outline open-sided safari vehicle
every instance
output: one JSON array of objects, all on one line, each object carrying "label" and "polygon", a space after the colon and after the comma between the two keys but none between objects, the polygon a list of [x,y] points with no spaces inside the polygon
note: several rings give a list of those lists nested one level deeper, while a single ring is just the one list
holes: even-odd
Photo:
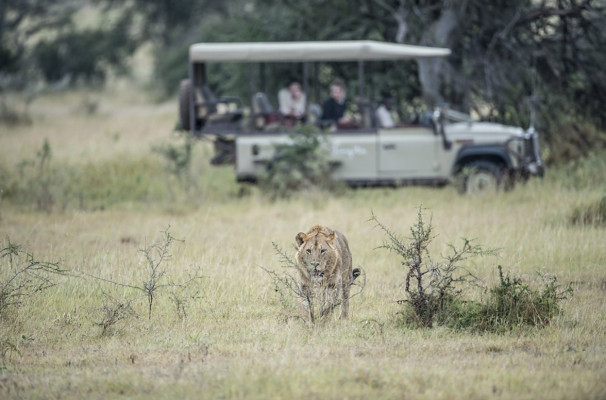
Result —
[{"label": "open-sided safari vehicle", "polygon": [[[475,121],[467,115],[443,108],[438,108],[411,124],[385,128],[377,127],[373,112],[373,101],[363,100],[358,103],[359,125],[327,133],[330,158],[334,178],[352,185],[388,185],[413,183],[443,184],[453,181],[458,182],[462,190],[471,194],[510,186],[515,180],[543,174],[544,169],[539,150],[538,134],[532,127],[526,130],[518,127]],[[364,63],[380,60],[400,60],[424,57],[441,57],[450,54],[449,49],[364,41],[335,41],[325,42],[198,43],[189,48],[189,78],[181,83],[179,102],[181,126],[195,136],[213,138],[217,152],[214,163],[235,162],[237,180],[254,182],[275,155],[275,144],[288,142],[293,129],[272,106],[265,94],[249,89],[250,102],[247,109],[238,98],[215,97],[210,91],[206,78],[207,63],[222,62],[259,63],[277,62],[300,63],[303,68],[302,79],[305,92],[309,87],[309,64],[321,62],[358,62],[358,101],[364,98]],[[321,116],[313,113],[313,107],[307,104],[308,121],[320,122]]]}]

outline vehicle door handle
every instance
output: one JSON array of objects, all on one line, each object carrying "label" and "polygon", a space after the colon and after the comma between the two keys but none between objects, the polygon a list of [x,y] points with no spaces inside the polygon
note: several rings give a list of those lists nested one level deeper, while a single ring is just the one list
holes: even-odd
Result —
[{"label": "vehicle door handle", "polygon": [[383,149],[386,150],[394,150],[396,149],[396,145],[394,144],[385,144],[387,145],[383,145]]}]

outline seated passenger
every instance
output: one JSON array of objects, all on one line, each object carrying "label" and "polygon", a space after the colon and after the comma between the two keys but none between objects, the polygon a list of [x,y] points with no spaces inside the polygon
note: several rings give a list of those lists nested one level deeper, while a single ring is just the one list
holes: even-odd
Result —
[{"label": "seated passenger", "polygon": [[330,124],[330,131],[335,132],[337,128],[350,127],[353,122],[350,117],[344,116],[347,108],[347,102],[345,86],[341,80],[335,80],[330,86],[330,97],[324,103],[322,109],[322,121],[327,124]]},{"label": "seated passenger", "polygon": [[288,87],[281,89],[278,94],[279,106],[280,113],[289,121],[293,123],[299,121],[305,121],[306,94],[302,91],[301,86],[297,81],[291,81]]},{"label": "seated passenger", "polygon": [[377,127],[384,128],[391,128],[395,126],[395,124],[391,112],[393,108],[395,102],[393,98],[389,97],[384,97],[379,106],[375,112],[375,116]]}]

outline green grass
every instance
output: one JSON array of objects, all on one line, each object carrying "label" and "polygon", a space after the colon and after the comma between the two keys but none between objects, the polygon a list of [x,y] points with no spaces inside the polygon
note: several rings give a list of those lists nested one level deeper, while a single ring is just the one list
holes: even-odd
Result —
[{"label": "green grass", "polygon": [[[575,209],[603,196],[605,187],[598,185],[571,186],[549,171],[545,180],[536,179],[498,196],[478,199],[459,196],[454,188],[360,189],[336,197],[315,193],[271,203],[255,188],[240,198],[231,167],[209,167],[210,145],[197,143],[191,171],[198,187],[185,188],[165,169],[164,160],[150,150],[152,146],[169,140],[176,115],[175,105],[154,105],[105,95],[101,100],[101,115],[86,116],[62,111],[78,104],[77,93],[38,99],[32,106],[34,122],[31,126],[1,129],[0,156],[11,177],[16,165],[37,152],[46,137],[53,151],[53,165],[74,167],[93,179],[101,194],[86,190],[90,206],[79,208],[76,203],[46,213],[5,196],[0,206],[0,241],[8,237],[41,260],[56,261],[73,275],[56,278],[58,285],[28,299],[12,319],[0,323],[0,341],[16,346],[0,367],[0,398],[136,398],[312,398],[445,399],[449,398],[556,399],[600,399],[606,397],[606,260],[604,229],[596,225],[569,222]],[[465,266],[487,284],[499,284],[496,265],[534,285],[540,284],[537,270],[556,275],[563,286],[571,284],[575,291],[548,326],[498,334],[476,334],[447,329],[407,329],[397,322],[398,300],[404,297],[404,270],[396,256],[377,249],[385,238],[369,219],[372,212],[405,238],[421,204],[429,211],[436,234],[432,250],[436,259],[462,236],[484,246],[501,248],[500,256],[475,259]],[[367,280],[363,295],[351,299],[349,321],[334,320],[312,329],[295,320],[284,321],[280,301],[269,277],[261,267],[279,271],[280,263],[271,242],[289,250],[296,234],[319,222],[346,234],[357,266],[364,268]],[[144,279],[142,253],[169,225],[172,235],[186,241],[173,247],[166,273],[176,281],[184,281],[190,272],[201,266],[200,295],[188,302],[188,317],[180,320],[167,292],[159,292],[151,319],[147,319],[147,300],[140,292],[82,276],[82,272],[116,281],[141,283]],[[104,337],[96,324],[101,318],[105,291],[131,300],[137,316],[119,322]],[[157,191],[157,197],[137,195],[139,190]],[[106,133],[120,131],[117,141]],[[131,177],[141,174],[140,187]],[[110,197],[102,188],[115,187]]]}]

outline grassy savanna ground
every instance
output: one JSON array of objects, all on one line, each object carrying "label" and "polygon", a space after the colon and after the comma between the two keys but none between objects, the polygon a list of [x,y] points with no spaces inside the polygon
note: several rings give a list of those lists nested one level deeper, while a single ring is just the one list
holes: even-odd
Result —
[{"label": "grassy savanna ground", "polygon": [[[119,177],[112,177],[123,192],[102,193],[91,199],[82,193],[57,200],[50,214],[6,199],[1,203],[0,238],[20,244],[38,259],[58,262],[73,275],[55,278],[58,285],[26,300],[23,306],[2,321],[0,335],[5,351],[0,377],[0,398],[247,398],[359,398],[438,399],[443,398],[606,399],[606,235],[604,228],[568,223],[574,210],[604,196],[606,188],[597,184],[574,189],[554,177],[532,181],[493,198],[461,198],[453,188],[363,189],[336,196],[309,192],[298,198],[270,203],[255,188],[243,195],[235,183],[231,167],[211,167],[206,164],[211,152],[208,144],[196,143],[188,191],[164,169],[164,160],[150,148],[169,140],[176,117],[176,102],[154,106],[138,95],[121,91],[97,95],[98,112],[87,115],[80,107],[87,94],[71,93],[42,97],[32,104],[33,125],[0,128],[0,157],[8,178],[22,160],[34,158],[46,137],[52,150],[51,164],[111,175],[135,170],[139,180],[122,188]],[[461,237],[472,238],[481,245],[501,248],[499,256],[476,259],[465,265],[489,285],[496,283],[496,266],[539,286],[538,270],[552,274],[575,289],[573,297],[562,302],[562,312],[545,329],[523,328],[504,334],[475,334],[444,329],[407,329],[397,322],[398,300],[403,298],[404,271],[395,255],[376,249],[386,238],[369,220],[372,211],[380,220],[405,238],[416,218],[416,208],[423,204],[437,234],[432,252],[436,258]],[[296,234],[318,222],[340,230],[348,237],[355,265],[363,267],[367,276],[365,291],[350,302],[350,321],[332,320],[313,329],[294,319],[287,319],[269,276],[260,267],[281,271],[272,241],[289,250]],[[166,264],[167,275],[180,282],[199,266],[203,277],[197,282],[198,296],[187,303],[187,315],[180,319],[166,289],[158,294],[151,319],[147,318],[146,300],[138,291],[91,278],[87,274],[139,286],[145,277],[142,253],[170,225],[170,232],[185,243],[174,242]],[[105,294],[131,299],[137,315],[116,323],[104,337],[98,325]],[[154,186],[137,197],[126,193],[143,185]],[[102,179],[88,185],[113,185]],[[98,165],[119,167],[94,169]]]}]

